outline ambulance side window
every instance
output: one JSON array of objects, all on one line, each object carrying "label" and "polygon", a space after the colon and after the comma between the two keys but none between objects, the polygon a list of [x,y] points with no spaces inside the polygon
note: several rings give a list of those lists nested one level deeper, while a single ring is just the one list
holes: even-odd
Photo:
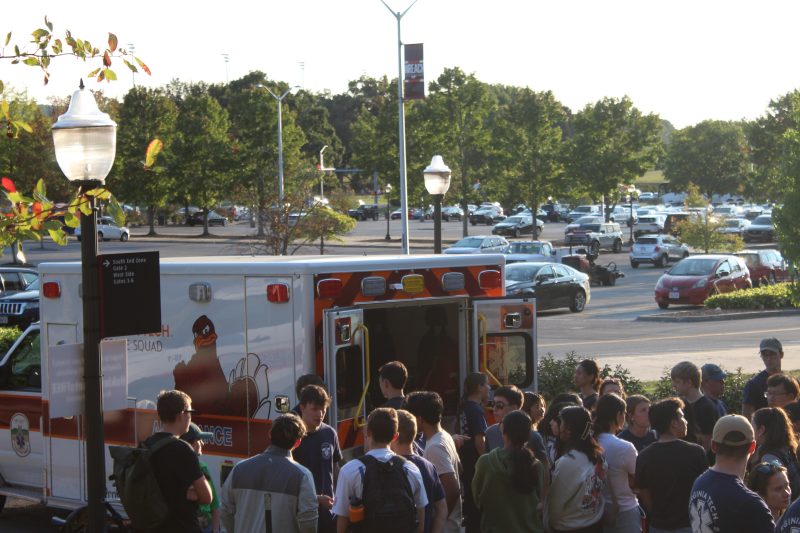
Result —
[{"label": "ambulance side window", "polygon": [[498,382],[502,385],[515,385],[520,388],[529,387],[533,382],[533,363],[532,340],[529,335],[522,333],[504,334],[488,335],[486,339],[486,355],[488,371],[497,379],[490,378],[490,382],[493,387],[498,386]]},{"label": "ambulance side window", "polygon": [[363,374],[363,363],[361,347],[356,345],[342,347],[336,351],[336,393],[338,409],[338,420],[353,418],[359,401],[364,389]]},{"label": "ambulance side window", "polygon": [[0,388],[14,390],[41,391],[41,367],[40,336],[38,332],[31,332],[17,348],[9,360],[0,371]]}]

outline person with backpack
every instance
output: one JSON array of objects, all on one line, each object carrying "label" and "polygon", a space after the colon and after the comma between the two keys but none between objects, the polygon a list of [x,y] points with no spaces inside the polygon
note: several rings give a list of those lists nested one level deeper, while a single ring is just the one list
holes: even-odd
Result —
[{"label": "person with backpack", "polygon": [[472,489],[476,504],[481,512],[481,533],[503,533],[507,532],[530,533],[544,533],[540,505],[544,481],[544,466],[526,446],[533,426],[530,417],[520,410],[513,410],[504,416],[501,423],[503,445],[478,458],[475,475],[472,481]]},{"label": "person with backpack", "polygon": [[[198,520],[203,533],[220,533],[220,502],[206,462],[200,461],[200,467],[211,488],[212,494],[212,500],[210,504],[198,504]],[[191,423],[187,432],[180,436],[181,439],[190,444],[198,457],[202,455],[203,442],[213,438],[213,434],[209,432],[203,432],[200,427],[193,423]]]},{"label": "person with backpack", "polygon": [[750,463],[751,466],[763,462],[774,462],[786,468],[788,477],[792,491],[792,498],[796,499],[800,494],[800,464],[798,464],[797,451],[798,444],[792,425],[783,409],[770,407],[758,409],[753,415],[752,425],[754,430],[757,448]]},{"label": "person with backpack", "polygon": [[284,414],[274,420],[270,429],[270,445],[265,452],[238,463],[229,474],[222,488],[222,520],[227,533],[275,532],[286,533],[317,533],[318,503],[313,475],[308,469],[294,460],[291,453],[298,445],[305,433],[305,427],[300,417],[294,414]]},{"label": "person with backpack", "polygon": [[213,497],[211,488],[201,469],[197,454],[188,443],[177,438],[189,430],[193,411],[191,398],[181,390],[161,391],[157,398],[157,413],[163,429],[144,440],[144,447],[151,451],[150,462],[159,488],[169,510],[166,520],[153,530],[166,533],[177,531],[195,533],[202,533],[198,520],[198,504],[211,504]]},{"label": "person with backpack", "polygon": [[428,503],[421,474],[415,465],[390,450],[390,443],[398,437],[398,419],[395,410],[390,408],[377,408],[370,413],[367,420],[365,443],[366,454],[345,464],[340,471],[336,487],[333,511],[337,516],[337,533],[345,533],[349,531],[363,533],[423,533],[425,522],[425,509]]}]

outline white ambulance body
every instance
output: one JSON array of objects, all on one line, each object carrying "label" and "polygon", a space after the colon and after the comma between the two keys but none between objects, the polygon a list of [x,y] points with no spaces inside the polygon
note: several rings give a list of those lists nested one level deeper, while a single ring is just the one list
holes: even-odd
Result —
[{"label": "white ambulance body", "polygon": [[[410,371],[408,390],[436,390],[444,397],[446,421],[453,425],[462,382],[468,372],[487,372],[493,385],[513,383],[525,389],[536,389],[535,302],[529,298],[505,299],[502,255],[440,255],[436,256],[320,257],[240,257],[161,259],[160,270],[162,328],[159,333],[127,337],[127,409],[104,412],[106,444],[135,446],[160,428],[154,406],[159,390],[179,388],[193,397],[194,421],[215,436],[203,451],[217,487],[235,462],[263,451],[268,444],[270,420],[296,406],[295,379],[311,372],[323,378],[332,399],[327,421],[336,428],[346,459],[357,453],[363,441],[362,428],[367,413],[384,401],[377,386],[377,368],[391,360],[402,360]],[[47,374],[51,347],[82,342],[82,307],[79,263],[46,263],[39,266],[42,288],[40,323],[30,327],[0,361],[0,494],[40,501],[57,508],[79,508],[86,502],[84,417],[49,418],[52,377]],[[108,500],[116,500],[114,485],[108,481]],[[111,457],[106,452],[106,473],[112,473]],[[131,300],[130,313],[144,312]]]}]

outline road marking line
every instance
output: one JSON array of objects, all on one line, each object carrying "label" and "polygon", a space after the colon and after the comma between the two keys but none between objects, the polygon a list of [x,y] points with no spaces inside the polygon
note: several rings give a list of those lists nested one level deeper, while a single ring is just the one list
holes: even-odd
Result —
[{"label": "road marking line", "polygon": [[[800,331],[800,327],[792,328],[766,329],[759,330],[710,333],[703,335],[689,335],[658,337],[650,337],[645,340],[649,341],[679,340],[695,338],[737,335],[746,335],[783,332],[792,331]],[[540,344],[539,347],[549,347],[570,346],[600,344],[625,343],[635,342],[640,343],[644,341],[641,337],[629,339],[615,339],[605,340],[568,342],[564,343],[558,343]]]}]

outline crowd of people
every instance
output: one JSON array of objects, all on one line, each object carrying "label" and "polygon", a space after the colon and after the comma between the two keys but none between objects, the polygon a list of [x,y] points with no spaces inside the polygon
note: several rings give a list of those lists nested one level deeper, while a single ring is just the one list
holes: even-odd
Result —
[{"label": "crowd of people", "polygon": [[[432,391],[405,392],[408,373],[401,361],[386,362],[378,371],[378,382],[386,404],[371,411],[365,422],[363,453],[345,462],[335,429],[324,422],[330,400],[321,378],[310,375],[297,380],[298,406],[273,420],[268,450],[236,465],[217,494],[199,459],[205,434],[191,423],[191,399],[179,391],[167,391],[158,398],[158,410],[166,435],[181,435],[185,445],[169,444],[158,465],[159,481],[177,512],[163,531],[217,532],[223,527],[230,533],[261,531],[312,533],[378,532],[383,533],[571,532],[656,533],[792,533],[800,530],[800,466],[797,453],[800,418],[800,387],[793,377],[782,372],[783,348],[777,338],[762,339],[759,352],[765,368],[747,383],[742,398],[742,415],[731,414],[722,399],[726,374],[718,365],[679,361],[670,371],[675,396],[653,402],[643,395],[626,396],[623,382],[615,378],[600,379],[600,368],[594,360],[582,360],[575,370],[575,391],[553,391],[548,406],[543,395],[508,385],[492,388],[486,373],[469,373],[465,379],[455,427],[446,427],[443,397]],[[164,436],[157,432],[151,443]]]}]

